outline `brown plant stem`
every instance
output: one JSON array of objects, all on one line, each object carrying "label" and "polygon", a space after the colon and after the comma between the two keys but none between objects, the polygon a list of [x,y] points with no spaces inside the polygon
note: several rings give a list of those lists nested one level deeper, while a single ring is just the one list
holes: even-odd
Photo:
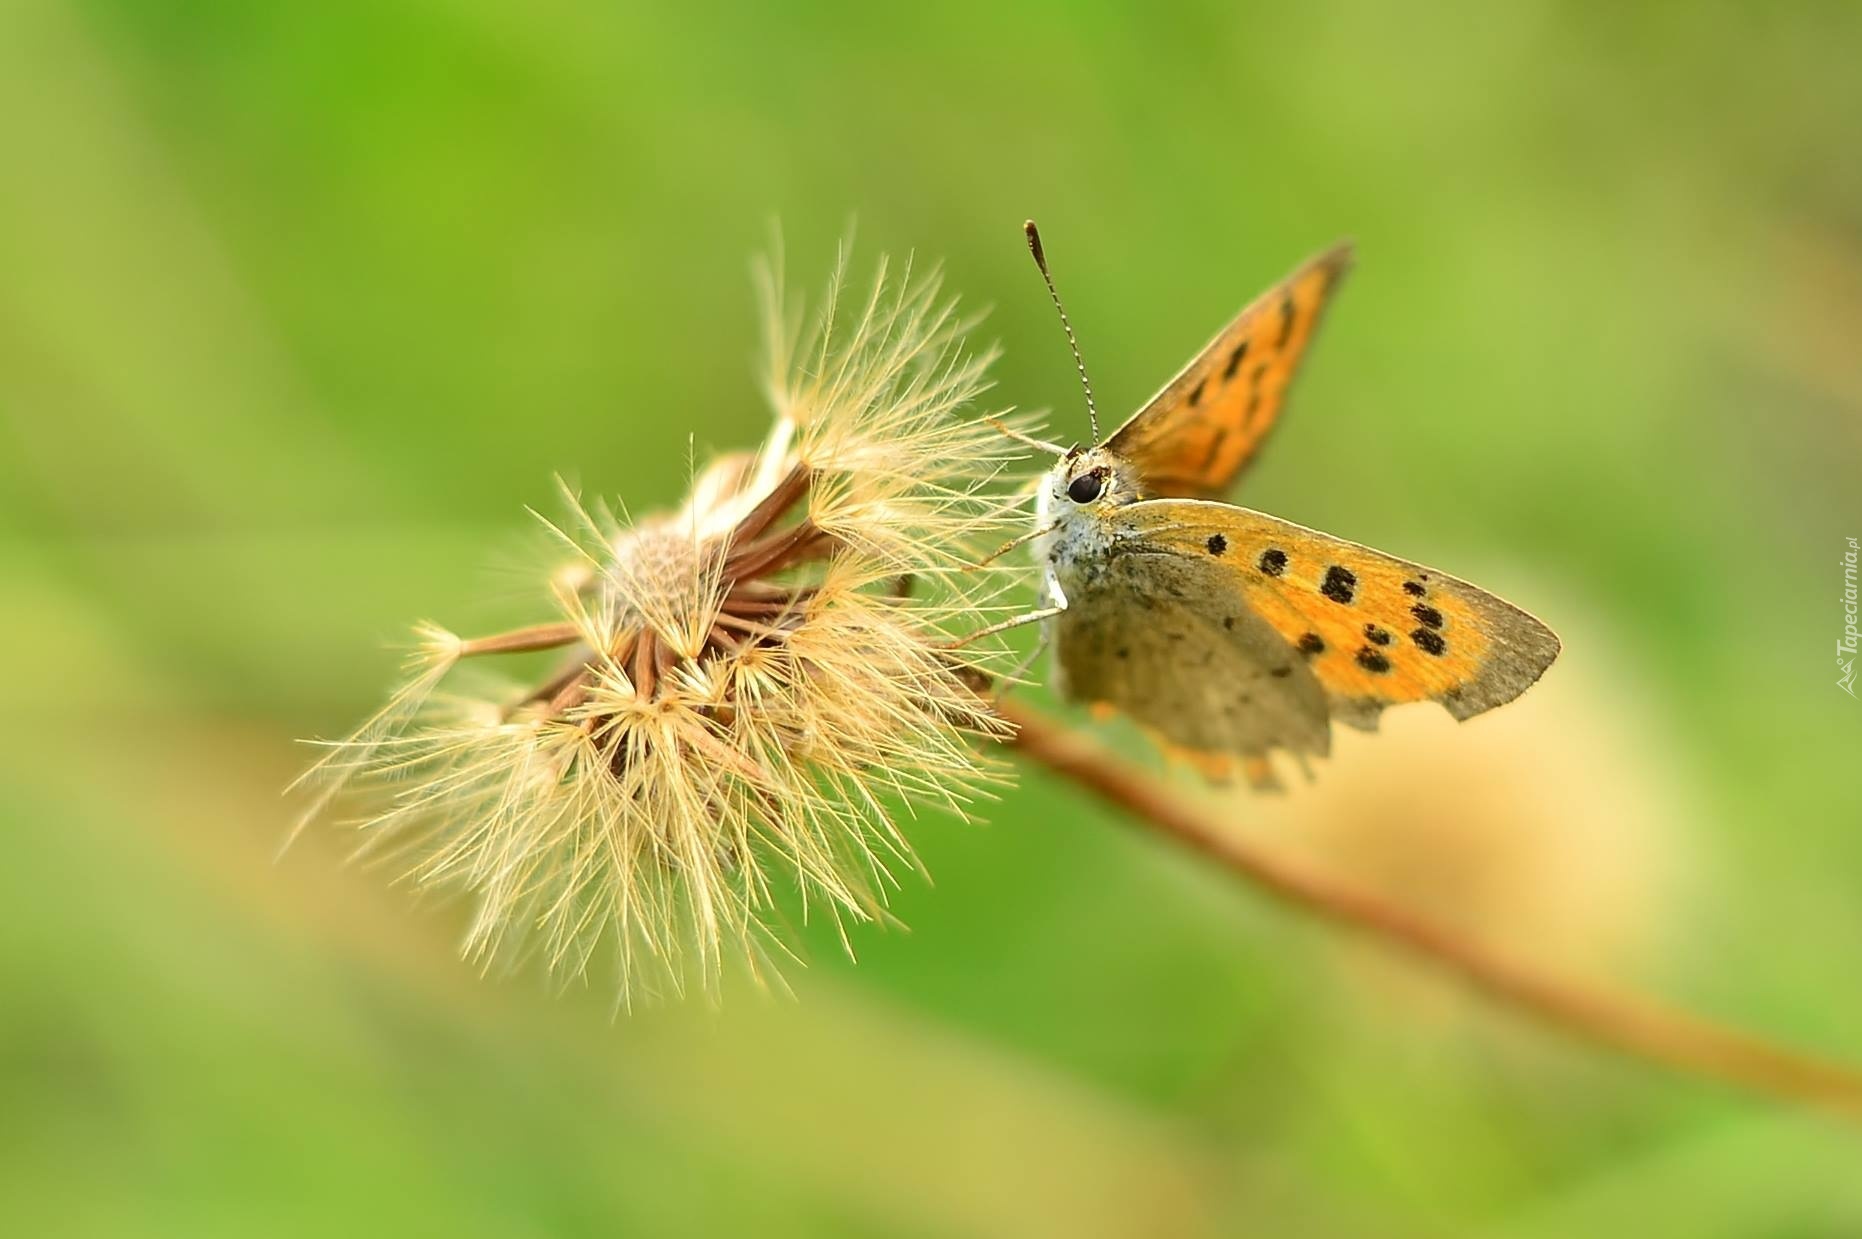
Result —
[{"label": "brown plant stem", "polygon": [[1633,995],[1561,977],[1461,937],[1411,911],[1234,832],[1159,779],[1112,754],[1094,740],[1013,700],[1002,700],[996,709],[1016,732],[1004,741],[1019,753],[1129,813],[1136,821],[1209,859],[1278,900],[1320,920],[1381,943],[1454,976],[1491,999],[1541,1019],[1569,1034],[1681,1072],[1712,1078],[1770,1096],[1815,1105],[1862,1122],[1862,1073],[1789,1050]]},{"label": "brown plant stem", "polygon": [[465,657],[544,650],[572,644],[581,638],[581,630],[574,623],[561,622],[537,625],[500,634],[460,642],[457,653],[461,657]]}]

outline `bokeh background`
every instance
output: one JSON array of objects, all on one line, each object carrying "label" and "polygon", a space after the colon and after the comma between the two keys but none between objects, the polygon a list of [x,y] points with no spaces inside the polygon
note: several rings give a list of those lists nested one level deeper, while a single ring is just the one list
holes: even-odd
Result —
[{"label": "bokeh background", "polygon": [[816,934],[790,1001],[729,983],[722,1009],[674,1003],[615,1020],[601,985],[555,997],[539,977],[483,981],[454,957],[464,909],[421,903],[320,835],[275,864],[300,737],[338,733],[371,708],[416,617],[471,631],[557,471],[643,510],[676,498],[689,456],[760,433],[747,263],[780,217],[795,275],[812,280],[853,215],[863,249],[938,256],[1005,346],[1000,402],[1052,409],[1056,435],[1084,432],[1069,361],[1017,229],[1039,217],[1107,408],[1133,407],[1254,291],[1341,234],[1361,255],[1246,501],[1477,578],[1544,615],[1567,639],[1566,657],[1524,701],[1467,727],[1412,709],[1280,801],[1224,800],[1237,828],[1320,857],[1487,939],[1823,1053],[1862,1061],[1862,705],[1834,687],[1843,540],[1861,533],[1862,13],[1844,5],[712,4],[10,0],[0,6],[0,776],[0,1191],[11,1234],[1546,1235],[1820,1236],[1862,1233],[1862,1135],[1852,1128],[1598,1054],[1295,918],[1038,775],[972,826],[928,817],[915,832],[931,874],[896,901],[910,932],[860,931],[857,967]]}]

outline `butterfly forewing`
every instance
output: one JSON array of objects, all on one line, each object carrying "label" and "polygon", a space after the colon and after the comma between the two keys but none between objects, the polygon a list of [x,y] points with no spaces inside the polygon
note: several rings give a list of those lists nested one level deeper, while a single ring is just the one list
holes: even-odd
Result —
[{"label": "butterfly forewing", "polygon": [[1533,616],[1462,580],[1372,549],[1254,511],[1220,503],[1169,499],[1138,502],[1114,511],[1114,554],[1198,560],[1222,574],[1230,597],[1206,600],[1215,611],[1242,603],[1274,631],[1324,689],[1334,718],[1361,726],[1371,725],[1384,705],[1435,699],[1461,720],[1512,700],[1535,682],[1560,651],[1557,637]]},{"label": "butterfly forewing", "polygon": [[1148,494],[1170,497],[1215,498],[1226,492],[1273,427],[1303,353],[1311,341],[1330,296],[1352,261],[1351,246],[1342,244],[1314,258],[1250,305],[1106,443],[1107,448],[1130,461],[1144,478]]}]

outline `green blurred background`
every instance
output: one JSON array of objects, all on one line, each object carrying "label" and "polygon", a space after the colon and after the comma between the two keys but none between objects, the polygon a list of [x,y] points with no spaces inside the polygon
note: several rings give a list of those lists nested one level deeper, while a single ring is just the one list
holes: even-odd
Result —
[{"label": "green blurred background", "polygon": [[689,449],[744,445],[761,431],[747,262],[780,217],[797,281],[814,284],[851,215],[863,249],[938,256],[1008,349],[997,395],[1083,431],[1069,362],[1017,229],[1039,217],[1106,407],[1131,408],[1255,291],[1340,234],[1361,254],[1247,501],[1481,579],[1549,619],[1568,654],[1523,702],[1458,730],[1435,710],[1402,712],[1281,801],[1224,800],[1238,828],[1313,853],[1488,939],[1824,1053],[1862,1061],[1861,706],[1834,687],[1843,540],[1862,532],[1862,159],[1862,14],[1845,5],[677,5],[656,13],[591,2],[8,0],[0,5],[0,597],[5,692],[0,756],[0,1196],[11,1234],[1830,1235],[1862,1233],[1858,1132],[1584,1049],[1301,922],[1036,775],[973,826],[927,817],[914,834],[937,885],[909,884],[896,905],[911,933],[860,931],[857,968],[815,934],[792,1002],[731,983],[722,1010],[676,1003],[613,1021],[601,986],[553,998],[539,977],[485,982],[454,957],[463,909],[424,905],[320,836],[274,865],[302,736],[338,733],[371,708],[395,663],[386,643],[423,615],[470,632],[512,583],[497,571],[560,471],[643,510],[677,497]]}]

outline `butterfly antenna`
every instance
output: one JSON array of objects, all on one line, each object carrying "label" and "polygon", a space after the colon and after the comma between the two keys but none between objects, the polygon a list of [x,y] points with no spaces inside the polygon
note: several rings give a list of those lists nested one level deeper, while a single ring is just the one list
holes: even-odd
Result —
[{"label": "butterfly antenna", "polygon": [[1059,316],[1070,347],[1084,392],[1094,445],[1100,440],[1095,401],[1081,351],[1048,266],[1040,236],[1035,222],[1031,219],[1024,222],[1024,231],[1028,246],[1046,285]]}]

